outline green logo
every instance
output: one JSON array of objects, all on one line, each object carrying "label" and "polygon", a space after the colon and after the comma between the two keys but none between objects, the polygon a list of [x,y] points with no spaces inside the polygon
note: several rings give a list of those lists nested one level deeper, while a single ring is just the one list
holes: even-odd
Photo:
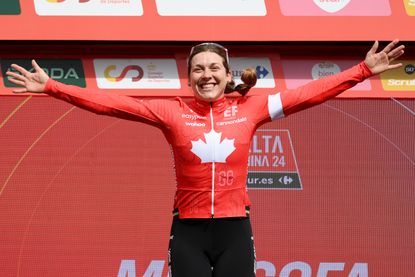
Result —
[{"label": "green logo", "polygon": [[[82,61],[77,59],[54,60],[52,59],[36,59],[36,61],[43,70],[53,79],[69,85],[75,85],[81,87],[86,87],[85,76],[83,68]],[[2,75],[5,76],[7,71],[16,71],[10,67],[12,63],[17,64],[28,70],[32,72],[34,71],[31,64],[31,59],[2,59],[0,64],[1,64]],[[5,87],[18,87],[7,79],[9,78],[3,78]]]},{"label": "green logo", "polygon": [[19,14],[21,13],[19,0],[1,0],[0,3],[0,14],[5,15],[10,15]]}]

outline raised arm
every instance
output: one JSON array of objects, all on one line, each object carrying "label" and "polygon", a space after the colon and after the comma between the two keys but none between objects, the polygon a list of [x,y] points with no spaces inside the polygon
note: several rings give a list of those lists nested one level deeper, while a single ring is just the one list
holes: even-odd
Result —
[{"label": "raised arm", "polygon": [[281,92],[281,100],[283,108],[283,112],[285,116],[308,108],[324,102],[330,99],[361,82],[367,78],[379,73],[402,66],[402,63],[394,64],[390,64],[404,53],[404,44],[396,47],[399,41],[395,40],[390,43],[380,52],[376,52],[378,48],[379,43],[376,41],[368,52],[364,61],[353,67],[340,73],[316,80],[294,90]]},{"label": "raised arm", "polygon": [[[45,93],[62,100],[82,108],[98,114],[113,116],[125,119],[140,121],[159,126],[165,123],[168,111],[166,100],[144,101],[126,96],[122,96],[106,93],[101,93],[91,92],[79,87],[65,84],[52,80],[36,62],[35,60],[32,60],[32,65],[34,69],[33,73],[16,64],[11,65],[13,69],[17,70],[20,74],[9,71],[7,73],[11,82],[20,86],[22,86],[13,90],[14,93],[24,93],[28,92],[35,93]],[[168,105],[170,110],[172,105]]]}]

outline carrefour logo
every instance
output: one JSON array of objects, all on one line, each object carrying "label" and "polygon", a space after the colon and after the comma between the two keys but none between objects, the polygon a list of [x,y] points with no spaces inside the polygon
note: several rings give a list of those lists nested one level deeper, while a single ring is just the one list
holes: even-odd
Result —
[{"label": "carrefour logo", "polygon": [[97,79],[97,85],[99,88],[116,89],[120,88],[127,89],[157,89],[161,88],[166,89],[180,89],[180,82],[176,62],[174,59],[96,59],[93,61]]},{"label": "carrefour logo", "polygon": [[133,82],[137,82],[143,78],[144,72],[142,68],[140,66],[136,65],[130,65],[122,69],[122,73],[117,76],[111,76],[112,72],[117,71],[117,66],[115,65],[109,65],[104,71],[104,75],[106,79],[110,82],[119,82],[123,80],[127,75],[128,72],[132,71],[136,72],[136,75],[131,76],[131,81]]},{"label": "carrefour logo", "polygon": [[[269,71],[262,65],[257,65],[255,68],[255,69],[257,76],[258,79],[264,79],[269,73]],[[243,71],[237,70],[232,70],[232,75],[235,77],[240,78],[242,75]]]},{"label": "carrefour logo", "polygon": [[270,60],[267,58],[231,58],[230,62],[232,70],[232,74],[237,84],[242,83],[241,79],[240,79],[243,72],[246,68],[255,68],[258,80],[255,86],[257,88],[275,88],[275,82],[273,74]]},{"label": "carrefour logo", "polygon": [[36,13],[41,16],[56,16],[54,15],[67,16],[140,16],[143,14],[143,10],[141,0],[66,0],[34,0]]}]

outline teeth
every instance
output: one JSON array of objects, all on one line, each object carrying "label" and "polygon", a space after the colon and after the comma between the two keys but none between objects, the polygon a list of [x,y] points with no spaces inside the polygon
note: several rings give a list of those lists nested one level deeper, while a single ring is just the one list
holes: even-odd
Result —
[{"label": "teeth", "polygon": [[209,89],[214,87],[214,84],[203,84],[205,85],[201,85],[202,89]]}]

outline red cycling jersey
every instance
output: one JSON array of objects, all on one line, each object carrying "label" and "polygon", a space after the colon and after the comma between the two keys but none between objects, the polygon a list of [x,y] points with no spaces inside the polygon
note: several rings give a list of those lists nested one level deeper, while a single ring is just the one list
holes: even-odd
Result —
[{"label": "red cycling jersey", "polygon": [[245,207],[250,205],[246,187],[247,163],[251,139],[256,129],[261,125],[274,119],[280,118],[328,100],[372,75],[370,69],[363,62],[336,75],[314,81],[298,89],[269,95],[259,95],[231,98],[223,98],[211,103],[195,99],[189,103],[185,103],[181,98],[148,100],[103,93],[85,93],[85,89],[60,83],[49,79],[46,85],[45,93],[96,113],[152,124],[160,128],[173,150],[177,187],[174,203],[174,208],[179,210],[179,218],[246,217]]}]

